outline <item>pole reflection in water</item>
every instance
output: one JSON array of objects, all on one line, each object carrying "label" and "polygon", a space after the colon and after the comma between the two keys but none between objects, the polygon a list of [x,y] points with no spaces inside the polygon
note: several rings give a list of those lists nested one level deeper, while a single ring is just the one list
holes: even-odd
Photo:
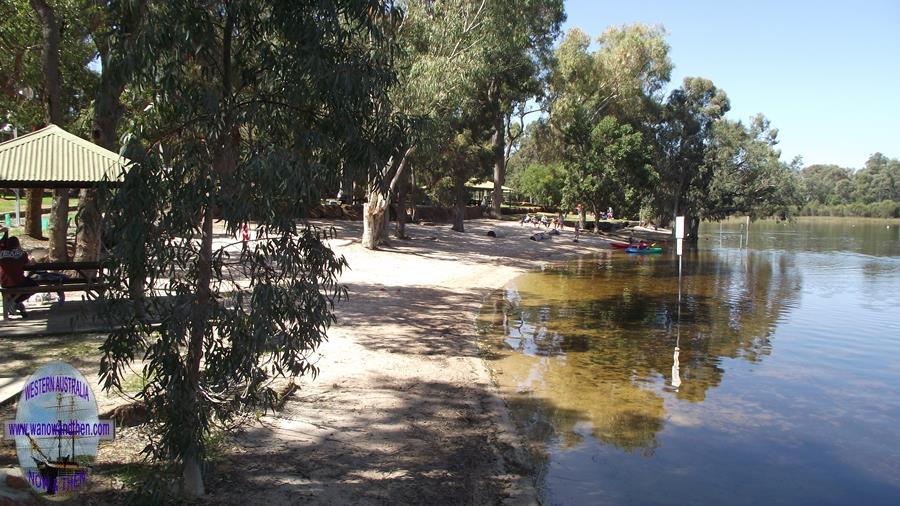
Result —
[{"label": "pole reflection in water", "polygon": [[[889,421],[900,419],[900,398],[895,389],[900,373],[887,359],[900,354],[896,322],[887,301],[900,299],[900,263],[859,255],[834,261],[820,254],[754,250],[740,239],[727,249],[688,248],[679,255],[637,258],[611,253],[573,263],[550,265],[541,272],[522,275],[485,305],[481,324],[490,352],[489,363],[516,425],[532,445],[538,481],[547,504],[808,503],[890,504],[900,493],[900,474],[893,448],[900,447],[900,428]],[[794,476],[804,487],[788,485],[783,476]],[[870,287],[878,287],[879,298],[865,296]],[[850,347],[852,354],[838,352],[836,347]],[[830,281],[832,275],[844,276],[839,282]],[[764,236],[757,225],[756,240]]]},{"label": "pole reflection in water", "polygon": [[677,308],[676,333],[676,342],[673,357],[672,376],[671,385],[677,390],[681,385],[679,356],[680,350],[680,335],[681,313],[682,291],[682,266],[683,240],[679,238],[677,241],[677,249],[676,253],[678,257],[678,285]]}]

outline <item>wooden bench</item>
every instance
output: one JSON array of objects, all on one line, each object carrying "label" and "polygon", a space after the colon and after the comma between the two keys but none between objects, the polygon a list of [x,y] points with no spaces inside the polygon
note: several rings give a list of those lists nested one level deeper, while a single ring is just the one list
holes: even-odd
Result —
[{"label": "wooden bench", "polygon": [[42,279],[31,277],[39,286],[0,288],[2,299],[2,318],[6,320],[15,307],[13,300],[17,295],[43,293],[60,293],[74,291],[86,292],[89,297],[98,295],[106,286],[100,262],[51,262],[49,263],[38,263],[26,265],[24,271],[32,273],[42,272],[51,273],[60,273],[64,271],[74,271],[78,273],[76,276],[65,279]]}]

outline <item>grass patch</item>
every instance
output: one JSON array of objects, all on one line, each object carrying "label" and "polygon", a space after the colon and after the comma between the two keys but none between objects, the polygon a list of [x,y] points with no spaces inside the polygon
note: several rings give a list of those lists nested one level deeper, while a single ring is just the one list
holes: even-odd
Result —
[{"label": "grass patch", "polygon": [[123,392],[138,392],[144,389],[144,388],[149,382],[148,378],[138,371],[129,375],[122,381],[121,385]]}]

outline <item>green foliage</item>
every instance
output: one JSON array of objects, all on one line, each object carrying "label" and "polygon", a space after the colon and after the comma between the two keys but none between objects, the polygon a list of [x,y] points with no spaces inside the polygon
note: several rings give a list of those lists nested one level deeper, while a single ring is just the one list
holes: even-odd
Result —
[{"label": "green foliage", "polygon": [[713,126],[730,108],[730,103],[725,92],[716,88],[711,81],[701,78],[689,77],[684,79],[682,87],[676,89],[671,92],[662,111],[662,120],[657,128],[658,170],[661,182],[656,189],[654,203],[657,216],[664,224],[675,215],[695,216],[706,196],[712,176],[710,166],[705,163],[713,131]]},{"label": "green foliage", "polygon": [[523,170],[516,173],[511,183],[518,192],[528,198],[532,202],[548,208],[559,207],[562,202],[562,192],[565,181],[565,170],[563,165],[559,163],[547,165],[532,163]]},{"label": "green foliage", "polygon": [[900,205],[900,160],[889,159],[879,152],[870,157],[863,168],[857,171],[832,165],[814,165],[806,167],[799,173],[801,194],[804,205],[801,211],[803,215],[885,217],[893,217],[896,206]]},{"label": "green foliage", "polygon": [[[46,123],[47,109],[44,103],[44,77],[41,65],[42,34],[40,21],[28,0],[7,0],[0,4],[0,41],[3,49],[0,53],[0,69],[4,69],[0,77],[0,123],[8,123],[18,128],[22,134]],[[59,0],[51,3],[60,24],[60,87],[64,121],[63,128],[71,128],[83,110],[89,106],[99,76],[89,66],[97,54],[90,37],[89,29],[94,10],[91,6],[76,0]]]},{"label": "green foliage", "polygon": [[711,176],[703,198],[699,200],[699,214],[702,219],[719,220],[735,214],[742,214],[758,217],[778,216],[782,218],[788,218],[802,202],[799,191],[799,181],[794,168],[779,161],[780,153],[776,148],[777,130],[770,128],[769,122],[761,115],[757,115],[748,126],[725,119],[718,120],[713,126],[711,138],[706,155],[705,168]]},{"label": "green foliage", "polygon": [[[145,114],[131,118],[127,155],[133,162],[122,186],[111,198],[105,220],[111,283],[107,313],[117,327],[104,344],[101,372],[106,387],[120,387],[129,363],[139,356],[146,360],[142,375],[148,380],[140,395],[151,409],[151,442],[145,450],[157,458],[188,463],[203,458],[205,438],[216,420],[227,420],[240,411],[272,407],[277,399],[269,384],[277,377],[316,373],[309,356],[318,346],[333,319],[333,302],[346,294],[336,279],[346,264],[323,243],[330,233],[308,224],[304,219],[343,166],[371,166],[381,115],[377,100],[393,81],[388,59],[393,49],[385,35],[399,15],[390,6],[370,1],[267,2],[249,0],[225,3],[162,2],[149,5],[147,42],[138,49],[146,62],[134,84],[152,90]],[[212,220],[218,219],[227,237],[234,237],[249,220],[255,220],[254,240],[242,249],[239,241],[217,239]]]},{"label": "green foliage", "polygon": [[455,203],[456,198],[455,185],[452,178],[448,176],[446,176],[439,179],[433,184],[428,192],[428,194],[432,201],[435,205],[444,208],[451,208]]},{"label": "green foliage", "polygon": [[669,47],[665,40],[665,31],[659,27],[650,27],[641,23],[619,27],[609,27],[597,40],[599,47],[595,52],[589,52],[590,38],[578,29],[570,30],[556,52],[558,64],[550,79],[550,89],[554,100],[553,107],[554,120],[563,130],[566,124],[580,115],[586,115],[590,121],[598,121],[603,115],[614,115],[619,121],[638,122],[653,112],[655,99],[668,81],[672,66],[668,55]]},{"label": "green foliage", "polygon": [[657,176],[650,163],[650,151],[644,143],[642,133],[635,131],[631,125],[621,124],[612,116],[606,116],[588,131],[590,125],[585,121],[575,121],[570,124],[567,133],[567,139],[570,147],[565,165],[566,175],[563,191],[563,203],[566,208],[573,208],[578,204],[587,204],[598,212],[610,206],[620,210],[619,214],[628,215],[638,210],[642,198]]},{"label": "green foliage", "polygon": [[861,203],[826,205],[820,204],[814,201],[808,203],[800,209],[799,214],[805,216],[859,217],[884,218],[900,218],[900,202],[889,200],[867,204]]}]

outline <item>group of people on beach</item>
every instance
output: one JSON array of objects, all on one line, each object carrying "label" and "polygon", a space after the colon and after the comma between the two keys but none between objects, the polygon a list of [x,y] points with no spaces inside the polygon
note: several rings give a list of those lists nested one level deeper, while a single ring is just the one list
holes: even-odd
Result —
[{"label": "group of people on beach", "polygon": [[[546,215],[540,214],[527,214],[520,219],[520,227],[530,223],[536,228],[543,226],[548,229],[552,229],[551,235],[559,235],[560,231],[564,230],[565,226],[565,212],[560,210],[557,216],[550,218]],[[580,223],[577,220],[574,225],[574,242],[578,242],[581,231]],[[539,240],[549,236],[540,232],[540,235],[536,234],[532,236],[532,240]]]},{"label": "group of people on beach", "polygon": [[526,214],[520,221],[520,225],[531,224],[536,228],[543,226],[546,228],[561,229],[563,225],[561,220],[558,218],[549,218],[545,215],[536,215]]}]

